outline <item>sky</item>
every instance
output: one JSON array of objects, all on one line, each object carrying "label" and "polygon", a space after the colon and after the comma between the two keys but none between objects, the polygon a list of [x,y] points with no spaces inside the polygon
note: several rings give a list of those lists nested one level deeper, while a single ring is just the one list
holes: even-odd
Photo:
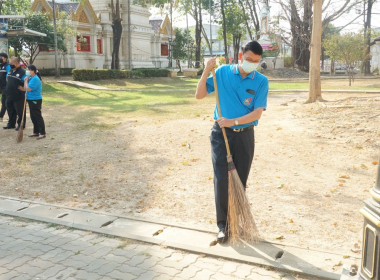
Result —
[{"label": "sky", "polygon": [[[344,26],[358,16],[356,9],[363,10],[363,5],[361,4],[354,8],[349,12],[344,14],[332,23],[336,26],[340,27]],[[376,1],[373,6],[372,23],[372,28],[380,28],[380,1]],[[361,16],[348,26],[343,29],[342,32],[359,32],[363,27],[363,16]],[[175,27],[186,28],[186,17],[181,13],[176,10],[173,14],[173,23]],[[271,11],[271,17],[283,12],[282,11],[280,5],[276,3],[278,0],[276,1],[270,1]],[[326,10],[325,16],[328,12],[330,15],[335,7],[341,5],[344,0],[336,0],[331,2],[333,3]],[[209,14],[205,12],[203,19],[203,23],[208,24],[209,22]],[[151,8],[151,14],[160,14],[160,10],[156,8]],[[189,26],[194,26],[195,22],[193,18],[189,14]],[[287,25],[284,21],[284,27]]]}]

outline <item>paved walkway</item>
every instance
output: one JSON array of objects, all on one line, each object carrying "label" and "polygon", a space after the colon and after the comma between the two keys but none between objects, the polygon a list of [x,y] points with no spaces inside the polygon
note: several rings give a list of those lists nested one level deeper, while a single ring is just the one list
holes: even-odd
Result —
[{"label": "paved walkway", "polygon": [[117,239],[89,232],[48,224],[33,222],[0,215],[0,280],[15,279],[89,279],[93,280],[100,279],[141,279],[145,280],[154,279],[197,279],[201,280],[210,279],[247,279],[264,280],[281,279],[285,280],[296,279],[306,279],[279,272],[241,263],[206,257],[202,255],[193,254],[154,245],[146,244],[124,239]]}]

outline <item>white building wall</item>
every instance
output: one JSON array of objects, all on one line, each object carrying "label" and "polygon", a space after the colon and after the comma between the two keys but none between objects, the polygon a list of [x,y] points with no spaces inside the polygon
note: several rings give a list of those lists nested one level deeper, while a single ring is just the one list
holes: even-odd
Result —
[{"label": "white building wall", "polygon": [[380,41],[376,41],[376,43],[375,44],[371,46],[371,56],[372,54],[371,61],[371,72],[376,70],[380,71]]}]

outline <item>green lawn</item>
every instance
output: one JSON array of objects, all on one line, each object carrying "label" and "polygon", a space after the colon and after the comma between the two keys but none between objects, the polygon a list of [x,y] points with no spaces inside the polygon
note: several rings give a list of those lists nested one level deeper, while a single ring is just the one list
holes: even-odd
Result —
[{"label": "green lawn", "polygon": [[131,114],[129,113],[149,115],[159,114],[180,115],[188,114],[192,116],[200,114],[205,104],[210,104],[214,102],[214,98],[207,98],[201,101],[195,99],[193,90],[177,92],[175,91],[165,92],[143,91],[109,91],[93,90],[74,87],[57,83],[44,83],[43,88],[44,102],[48,105],[78,106],[95,114]]},{"label": "green lawn", "polygon": [[[139,91],[102,91],[78,88],[52,82],[44,83],[43,93],[46,103],[52,105],[80,106],[84,109],[89,109],[92,113],[101,114],[130,114],[130,113],[147,115],[154,114],[160,115],[167,114],[174,117],[179,116],[198,116],[211,108],[215,101],[215,97],[211,96],[200,101],[195,99],[194,95],[198,78],[153,78],[151,79],[132,79],[128,80],[96,81],[96,84],[109,87],[113,86],[122,88],[123,86],[129,89],[136,89]],[[348,85],[348,81],[340,79],[338,80],[322,80],[322,89],[361,90],[380,90],[380,80],[356,80],[351,88]],[[277,82],[270,82],[270,89],[308,89],[308,81],[286,82]],[[151,89],[173,89],[169,91],[155,91]],[[175,91],[175,89],[190,89],[187,91]]]}]

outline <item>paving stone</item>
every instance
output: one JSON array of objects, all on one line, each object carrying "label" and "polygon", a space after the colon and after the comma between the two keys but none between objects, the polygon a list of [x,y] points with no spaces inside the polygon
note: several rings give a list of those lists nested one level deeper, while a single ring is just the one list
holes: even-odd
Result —
[{"label": "paving stone", "polygon": [[139,267],[143,269],[148,270],[156,265],[161,259],[160,259],[156,257],[149,257],[147,258],[141,263],[137,265]]},{"label": "paving stone", "polygon": [[158,273],[154,271],[149,270],[145,272],[138,277],[137,280],[152,280],[156,277]]},{"label": "paving stone", "polygon": [[127,264],[123,264],[117,269],[123,273],[128,273],[136,276],[140,276],[141,274],[145,272],[145,270],[139,267],[135,266],[131,266]]},{"label": "paving stone", "polygon": [[33,266],[28,263],[16,268],[15,267],[15,271],[19,272],[21,274],[26,274],[30,276],[31,277],[37,276],[41,274],[44,270],[44,269],[34,266]]},{"label": "paving stone", "polygon": [[105,246],[102,248],[101,248],[95,252],[92,256],[98,258],[103,257],[110,253],[112,250],[113,249]]},{"label": "paving stone", "polygon": [[98,268],[96,272],[101,275],[105,276],[109,274],[111,272],[120,267],[120,264],[110,263],[108,263]]},{"label": "paving stone", "polygon": [[70,277],[75,277],[78,271],[77,269],[70,267],[66,267],[65,269],[58,272],[55,277],[58,280],[62,279],[66,279]]},{"label": "paving stone", "polygon": [[254,268],[250,265],[244,264],[239,264],[235,272],[233,274],[238,277],[243,279],[244,278],[251,274],[252,268]]},{"label": "paving stone", "polygon": [[18,276],[19,276],[19,272],[15,271],[8,271],[10,272],[1,275],[1,280],[9,280]]},{"label": "paving stone", "polygon": [[74,253],[70,251],[66,251],[53,257],[52,258],[51,260],[56,263],[64,262],[64,261],[68,259],[72,256],[74,255]]},{"label": "paving stone", "polygon": [[16,259],[9,263],[4,265],[8,270],[12,270],[23,265],[24,264],[32,260],[32,258],[27,256],[23,256],[21,257]]},{"label": "paving stone", "polygon": [[201,268],[192,265],[185,268],[177,275],[175,275],[184,279],[190,279],[194,277],[198,272],[202,270]]},{"label": "paving stone", "polygon": [[174,280],[183,279],[190,279],[188,278],[183,278],[176,276],[175,278],[166,274],[161,274],[157,276],[155,276],[157,277],[153,279],[156,280],[169,280],[176,279]]},{"label": "paving stone", "polygon": [[113,279],[126,280],[132,280],[138,278],[134,275],[129,273],[123,273],[118,270],[115,270],[111,272],[106,276],[113,278]]},{"label": "paving stone", "polygon": [[101,259],[96,259],[98,260],[93,261],[90,263],[85,267],[84,266],[84,270],[91,271],[89,272],[94,272],[98,271],[99,268],[106,264],[110,263],[109,261]]},{"label": "paving stone", "polygon": [[75,276],[76,279],[80,279],[87,280],[91,279],[92,280],[102,279],[102,276],[95,273],[88,272],[84,270],[80,270]]},{"label": "paving stone", "polygon": [[161,246],[153,246],[149,249],[148,253],[152,256],[155,256],[159,258],[166,258],[172,255],[175,251],[173,249],[160,247]]},{"label": "paving stone", "polygon": [[145,255],[137,255],[135,256],[128,261],[128,264],[132,266],[136,266],[144,262],[145,259],[147,259],[147,256]]},{"label": "paving stone", "polygon": [[[236,278],[236,276],[232,276],[227,274],[227,275],[221,272],[218,272],[216,273],[209,278],[212,280],[234,280],[239,279],[241,278]],[[261,280],[261,278],[256,278],[256,280]],[[241,279],[245,279],[247,278],[243,278]]]},{"label": "paving stone", "polygon": [[23,275],[20,275],[16,277],[12,278],[12,280],[29,280],[30,278],[30,276],[26,274],[21,274]]},{"label": "paving stone", "polygon": [[108,255],[104,256],[104,259],[108,260],[107,261],[119,263],[121,264],[126,262],[128,259],[122,256],[118,256],[113,254],[113,252],[109,253]]},{"label": "paving stone", "polygon": [[206,260],[206,262],[204,258],[199,258],[194,264],[194,265],[203,269],[207,269],[215,272],[219,271],[222,267],[222,263],[218,264],[211,263]]},{"label": "paving stone", "polygon": [[230,261],[225,261],[223,264],[222,269],[220,271],[221,273],[226,275],[234,273],[237,269],[238,264]]},{"label": "paving stone", "polygon": [[44,279],[50,279],[54,277],[56,275],[61,271],[62,271],[66,268],[66,264],[62,265],[58,264],[55,264],[55,265],[47,269],[41,274],[41,278]]},{"label": "paving stone", "polygon": [[[197,279],[207,280],[211,278],[211,276],[215,274],[216,272],[210,270],[204,269],[200,270],[202,271],[197,272],[197,273],[194,278]],[[240,279],[239,277],[238,279]]]},{"label": "paving stone", "polygon": [[182,271],[171,267],[167,267],[160,264],[159,264],[154,267],[155,271],[162,273],[169,274],[167,275],[174,276],[180,273]]},{"label": "paving stone", "polygon": [[133,250],[128,250],[130,251],[123,249],[117,249],[112,252],[112,253],[117,256],[126,257],[124,258],[130,259],[138,255],[140,253]]}]

